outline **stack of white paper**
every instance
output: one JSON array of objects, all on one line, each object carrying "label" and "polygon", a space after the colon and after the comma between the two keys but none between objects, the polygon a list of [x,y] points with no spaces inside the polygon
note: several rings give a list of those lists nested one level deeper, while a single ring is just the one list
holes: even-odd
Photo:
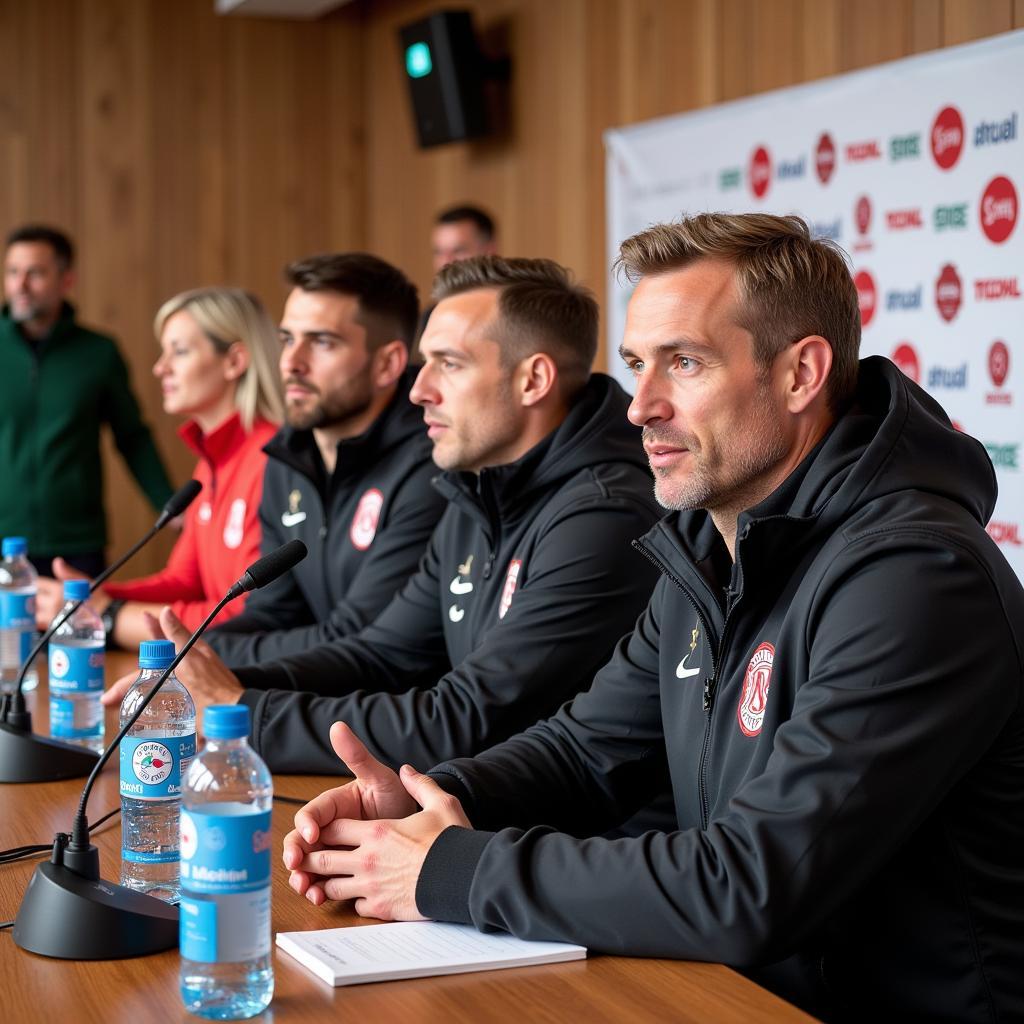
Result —
[{"label": "stack of white paper", "polygon": [[470,926],[430,922],[406,922],[298,932],[278,933],[276,940],[278,946],[321,979],[334,986],[561,962],[585,958],[585,947],[565,943],[525,941],[501,934],[482,934]]}]

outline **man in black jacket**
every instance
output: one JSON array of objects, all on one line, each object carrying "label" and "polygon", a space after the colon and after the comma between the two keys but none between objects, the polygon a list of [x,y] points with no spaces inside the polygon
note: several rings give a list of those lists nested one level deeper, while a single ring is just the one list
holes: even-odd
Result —
[{"label": "man in black jacket", "polygon": [[415,372],[406,366],[418,309],[416,289],[399,270],[369,253],[319,255],[290,264],[284,272],[291,287],[280,326],[282,349],[280,369],[286,395],[287,423],[264,449],[268,456],[260,509],[264,554],[297,537],[306,543],[311,555],[272,585],[251,593],[243,613],[207,634],[210,645],[230,667],[258,664],[354,633],[375,618],[415,570],[446,503],[430,482],[436,473],[420,411],[407,400]]},{"label": "man in black jacket", "polygon": [[[460,921],[529,938],[577,941],[598,952],[713,960],[732,964],[826,1020],[1024,1020],[1024,591],[984,529],[995,499],[994,471],[980,443],[955,431],[938,405],[883,358],[856,361],[860,332],[856,291],[840,254],[795,218],[706,214],[648,230],[622,244],[621,264],[635,281],[622,352],[638,383],[629,418],[642,426],[660,502],[675,510],[637,545],[661,574],[646,612],[590,688],[548,720],[474,758],[451,761],[424,775],[377,765],[345,725],[334,726],[334,740],[358,779],[313,801],[299,812],[283,853],[294,887],[313,901],[355,898],[356,911],[374,917]],[[672,788],[678,828],[615,841],[595,837],[651,795]]]},{"label": "man in black jacket", "polygon": [[[422,765],[479,751],[548,715],[589,681],[640,612],[655,578],[653,568],[629,552],[629,540],[649,528],[658,516],[638,431],[626,422],[627,395],[609,377],[589,374],[597,343],[598,308],[592,297],[553,262],[482,257],[453,264],[439,274],[436,296],[439,300],[421,347],[426,360],[410,395],[424,411],[436,464],[444,471],[435,483],[449,503],[417,572],[384,611],[359,633],[277,662],[244,668],[234,676],[201,644],[182,663],[178,671],[199,706],[241,699],[253,709],[252,743],[274,771],[344,772],[330,744],[330,723],[344,718],[379,756],[395,766],[407,759]],[[186,636],[164,612],[162,622],[169,637],[180,643]]]}]

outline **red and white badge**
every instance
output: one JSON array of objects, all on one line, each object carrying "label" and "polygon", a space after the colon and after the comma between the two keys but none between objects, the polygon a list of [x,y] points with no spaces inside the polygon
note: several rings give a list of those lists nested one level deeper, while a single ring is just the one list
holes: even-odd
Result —
[{"label": "red and white badge", "polygon": [[522,559],[511,559],[509,565],[499,604],[499,619],[503,619],[508,611],[511,605],[522,563]]},{"label": "red and white badge", "polygon": [[374,539],[385,497],[379,489],[370,489],[364,493],[360,499],[351,523],[349,536],[352,543],[355,548],[362,551],[367,549]]},{"label": "red and white badge", "polygon": [[750,737],[757,736],[761,731],[766,710],[775,653],[775,647],[771,644],[766,642],[759,645],[752,657],[746,670],[743,691],[737,711],[738,722],[743,733]]}]

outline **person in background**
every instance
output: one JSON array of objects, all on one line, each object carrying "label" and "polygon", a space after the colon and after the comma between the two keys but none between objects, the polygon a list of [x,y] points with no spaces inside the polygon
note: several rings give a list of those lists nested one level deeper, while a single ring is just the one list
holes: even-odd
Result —
[{"label": "person in background", "polygon": [[[437,215],[431,234],[432,264],[435,275],[450,263],[478,256],[491,255],[497,253],[496,228],[493,218],[479,207],[471,205],[459,205],[447,208]],[[416,337],[422,336],[434,305],[424,307]]]},{"label": "person in background", "polygon": [[430,483],[437,472],[420,410],[408,400],[415,371],[407,365],[418,309],[416,288],[399,270],[369,253],[321,254],[289,264],[285,275],[291,287],[279,329],[282,345],[279,369],[285,392],[287,423],[265,448],[268,457],[260,509],[264,553],[292,539],[302,539],[310,555],[271,585],[252,592],[242,613],[206,634],[209,643],[231,668],[264,662],[357,632],[383,609],[416,568],[447,502]]},{"label": "person in background", "polygon": [[[154,634],[149,616],[168,603],[190,630],[197,627],[260,551],[259,504],[266,458],[262,450],[283,418],[283,400],[276,366],[279,347],[276,329],[258,299],[244,290],[231,288],[207,288],[184,292],[167,301],[156,314],[155,331],[162,351],[152,370],[161,383],[165,413],[188,417],[178,434],[200,459],[195,474],[203,489],[185,513],[183,530],[163,571],[137,580],[104,584],[91,599],[104,621],[107,634],[118,646],[133,647]],[[37,624],[43,629],[61,607],[61,581],[80,575],[60,557],[54,560],[55,579],[40,578],[37,602]],[[224,621],[241,610],[244,597],[228,604],[216,621]]]},{"label": "person in background", "polygon": [[[642,430],[660,504],[671,511],[638,545],[660,574],[646,611],[591,685],[549,719],[475,757],[449,761],[423,776],[406,764],[398,774],[371,758],[345,713],[331,730],[335,748],[357,781],[327,792],[299,812],[283,853],[293,887],[313,902],[354,899],[356,913],[383,919],[453,921],[529,939],[578,942],[593,952],[726,962],[825,1021],[1024,1021],[1024,589],[985,529],[997,495],[994,469],[981,443],[955,430],[939,405],[884,358],[858,359],[860,327],[857,292],[841,252],[793,216],[702,214],[678,223],[657,225],[622,243],[620,263],[634,283],[621,353],[637,384],[628,417]],[[600,833],[657,792],[675,796],[676,827],[613,840]]]},{"label": "person in background", "polygon": [[470,205],[448,207],[436,217],[431,235],[432,261],[435,274],[450,263],[476,256],[493,254],[497,252],[495,224],[492,217],[478,207]]},{"label": "person in background", "polygon": [[14,230],[7,236],[4,267],[5,304],[0,312],[0,527],[0,536],[27,536],[30,558],[41,573],[49,574],[53,556],[63,554],[67,563],[92,576],[105,567],[106,521],[102,498],[103,475],[99,439],[105,421],[127,466],[154,509],[160,509],[172,493],[171,483],[130,386],[127,368],[114,340],[81,325],[68,298],[75,281],[73,244],[64,233],[51,227],[31,224]]}]

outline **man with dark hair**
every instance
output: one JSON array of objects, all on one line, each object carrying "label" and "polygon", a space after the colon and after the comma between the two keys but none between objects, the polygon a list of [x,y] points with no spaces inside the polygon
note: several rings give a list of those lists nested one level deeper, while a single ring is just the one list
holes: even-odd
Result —
[{"label": "man with dark hair", "polygon": [[[593,297],[553,261],[481,257],[443,269],[434,288],[438,304],[422,344],[425,360],[410,396],[423,409],[436,465],[443,469],[435,484],[448,503],[418,571],[377,618],[360,632],[286,659],[229,672],[202,643],[183,661],[178,671],[199,706],[241,699],[253,708],[252,742],[274,771],[344,772],[328,737],[331,723],[342,717],[362,734],[377,756],[395,765],[407,759],[423,765],[483,749],[549,714],[580,689],[610,652],[617,637],[631,627],[653,582],[653,568],[628,552],[628,541],[648,528],[657,516],[638,431],[626,422],[627,395],[608,376],[587,373],[597,344],[598,310]],[[165,611],[160,619],[168,636],[179,643],[183,634]],[[124,690],[119,684],[104,697],[110,703]]]},{"label": "man with dark hair", "polygon": [[445,209],[436,218],[431,238],[433,265],[435,273],[450,263],[476,256],[496,253],[495,228],[493,219],[484,211],[478,207],[470,205],[460,205]]},{"label": "man with dark hair", "polygon": [[30,225],[12,231],[5,242],[4,289],[7,302],[0,315],[0,535],[26,535],[31,558],[41,572],[50,574],[50,560],[58,554],[78,570],[94,576],[105,564],[106,523],[102,501],[102,470],[98,438],[103,421],[109,424],[125,463],[155,509],[163,506],[173,489],[129,384],[127,368],[112,338],[87,329],[76,321],[74,308],[67,298],[74,283],[73,248],[66,235],[51,227]]},{"label": "man with dark hair", "polygon": [[[672,510],[637,546],[661,575],[640,621],[590,687],[548,720],[475,757],[451,761],[426,774],[380,765],[341,721],[331,735],[357,780],[321,795],[298,813],[283,852],[293,887],[313,902],[354,899],[357,913],[380,918],[453,920],[530,939],[576,941],[596,952],[723,961],[826,1020],[1020,1021],[1024,1011],[1024,590],[983,528],[995,501],[995,475],[980,443],[954,429],[939,406],[884,358],[857,360],[857,294],[841,254],[795,217],[704,214],[643,232],[622,244],[621,265],[635,283],[621,352],[637,383],[628,417],[642,429],[660,503]],[[655,794],[672,790],[677,828],[612,841],[600,834]]]},{"label": "man with dark hair", "polygon": [[446,503],[430,482],[436,471],[430,459],[431,446],[418,411],[408,400],[414,373],[408,367],[409,348],[418,312],[417,290],[397,268],[366,252],[320,255],[290,264],[284,274],[292,287],[282,315],[280,372],[285,391],[287,422],[264,449],[268,455],[260,511],[264,553],[295,537],[305,542],[311,555],[272,585],[252,593],[243,612],[208,634],[209,643],[230,666],[257,664],[355,633],[374,618],[415,570]]}]

